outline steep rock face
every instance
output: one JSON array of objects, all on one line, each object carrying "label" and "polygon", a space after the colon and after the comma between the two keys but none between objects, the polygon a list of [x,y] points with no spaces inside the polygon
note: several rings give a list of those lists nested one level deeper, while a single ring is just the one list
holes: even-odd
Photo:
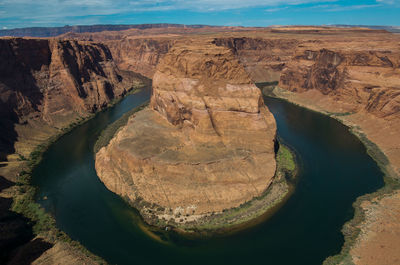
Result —
[{"label": "steep rock face", "polygon": [[[178,39],[186,38],[196,41],[199,37],[193,34],[196,31],[200,32],[214,33],[218,31],[239,31],[239,28],[233,28],[229,29],[224,27],[216,28],[211,28],[189,29],[171,28],[159,30],[131,30],[115,32],[93,33],[86,33],[82,34],[74,33],[70,33],[61,37],[72,39],[89,40],[105,43],[111,50],[113,57],[119,68],[134,71],[151,78],[155,72],[156,65],[160,59]],[[218,46],[223,46],[229,48],[239,59],[241,63],[249,74],[254,82],[265,82],[278,81],[281,72],[286,62],[289,61],[296,47],[300,41],[294,38],[279,38],[247,37],[243,36],[235,37],[231,37],[229,33],[220,33],[214,38],[213,43]]]},{"label": "steep rock face", "polygon": [[353,105],[353,111],[366,111],[378,117],[382,118],[391,119],[399,115],[400,105],[400,52],[393,50],[364,50],[336,49],[308,49],[305,47],[297,50],[292,61],[288,63],[281,76],[279,86],[285,89],[295,92],[303,92],[314,89],[337,100],[343,101],[349,104]]},{"label": "steep rock face", "polygon": [[299,40],[293,39],[272,39],[241,37],[229,38],[217,38],[213,41],[216,45],[230,48],[244,66],[254,82],[264,82],[279,81],[280,74],[286,63],[290,60],[295,49],[299,43]]},{"label": "steep rock face", "polygon": [[139,73],[151,79],[154,74],[156,66],[162,56],[168,52],[169,48],[173,45],[174,41],[173,39],[169,39],[157,38],[153,39],[151,38],[147,39],[141,38],[124,38],[121,40],[112,40],[104,42],[110,50],[116,63],[120,69],[132,71]]},{"label": "steep rock face", "polygon": [[[120,130],[107,146],[102,148],[96,155],[96,169],[100,178],[110,190],[128,199],[137,207],[148,222],[153,222],[153,218],[186,222],[195,220],[209,214],[238,206],[263,193],[269,186],[275,173],[274,142],[276,131],[276,125],[273,116],[265,106],[260,92],[229,49],[222,47],[218,47],[207,41],[176,44],[163,58],[159,64],[153,80],[153,92],[150,107],[131,117],[127,125]],[[180,219],[181,214],[187,216]]]},{"label": "steep rock face", "polygon": [[104,107],[113,99],[121,96],[138,81],[135,77],[123,72],[119,71],[113,63],[110,51],[102,44],[89,43],[74,41],[66,41],[39,39],[6,38],[0,40],[0,111],[2,127],[1,150],[5,150],[2,154],[2,158],[16,150],[20,155],[27,156],[35,144],[61,128]]}]

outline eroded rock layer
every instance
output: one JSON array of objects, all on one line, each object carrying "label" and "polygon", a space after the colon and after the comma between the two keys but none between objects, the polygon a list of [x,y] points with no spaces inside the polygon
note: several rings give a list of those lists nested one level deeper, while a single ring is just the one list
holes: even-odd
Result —
[{"label": "eroded rock layer", "polygon": [[[153,81],[153,92],[150,107],[131,117],[127,125],[120,130],[107,146],[102,148],[96,155],[96,169],[100,178],[110,190],[128,199],[137,207],[149,223],[154,215],[159,219],[173,219],[178,222],[192,221],[208,214],[239,206],[264,192],[272,181],[276,168],[274,148],[276,125],[273,116],[265,106],[260,91],[252,82],[249,76],[230,50],[224,47],[217,47],[209,41],[177,43],[165,56],[158,65]],[[179,215],[187,216],[178,220]]]},{"label": "eroded rock layer", "polygon": [[109,48],[117,65],[121,69],[132,71],[139,73],[150,78],[154,75],[156,66],[162,56],[168,52],[169,48],[173,45],[174,41],[173,39],[165,38],[156,38],[152,39],[140,38],[124,38],[121,40],[109,40],[105,42]]},{"label": "eroded rock layer", "polygon": [[15,151],[21,156],[28,157],[35,146],[64,127],[106,106],[110,101],[123,95],[129,89],[141,81],[132,74],[118,70],[113,61],[109,49],[102,44],[74,41],[67,41],[39,39],[6,38],[0,40],[0,112],[1,124],[5,129],[0,137],[1,156],[2,160]]},{"label": "eroded rock layer", "polygon": [[287,62],[291,60],[293,52],[300,42],[299,40],[295,38],[267,39],[259,37],[255,37],[251,38],[247,37],[228,37],[223,38],[215,38],[214,43],[219,46],[229,47],[238,58],[249,74],[254,82],[268,82],[279,81],[281,72]]},{"label": "eroded rock layer", "polygon": [[368,47],[364,50],[361,46],[354,50],[349,50],[341,47],[317,49],[313,48],[309,49],[306,47],[297,50],[292,61],[288,63],[282,74],[280,82],[280,87],[295,92],[303,92],[313,89],[319,90],[323,94],[333,96],[338,100],[342,100],[353,104],[358,110],[363,109],[379,117],[383,118],[395,115],[399,115],[400,105],[400,72],[399,68],[400,60],[400,52],[388,49],[372,49]]}]

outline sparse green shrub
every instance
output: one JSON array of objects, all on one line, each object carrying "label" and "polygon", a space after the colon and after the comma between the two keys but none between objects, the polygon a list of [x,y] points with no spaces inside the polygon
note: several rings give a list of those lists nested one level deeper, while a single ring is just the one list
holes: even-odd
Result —
[{"label": "sparse green shrub", "polygon": [[277,164],[283,169],[291,171],[295,170],[296,166],[294,157],[293,156],[291,151],[284,145],[280,145],[279,152],[278,150],[277,157]]}]

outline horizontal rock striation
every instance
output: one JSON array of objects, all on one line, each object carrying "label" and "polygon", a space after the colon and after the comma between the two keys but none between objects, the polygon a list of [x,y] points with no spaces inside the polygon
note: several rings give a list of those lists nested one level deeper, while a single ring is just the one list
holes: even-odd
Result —
[{"label": "horizontal rock striation", "polygon": [[309,49],[305,47],[297,50],[292,60],[288,63],[281,76],[279,87],[295,92],[304,92],[313,89],[317,90],[324,94],[353,105],[356,111],[364,110],[381,118],[385,118],[389,119],[393,116],[399,117],[400,103],[400,52],[393,50],[352,50],[338,47],[333,49],[328,48],[316,49]]},{"label": "horizontal rock striation", "polygon": [[136,206],[147,221],[159,225],[159,221],[183,223],[197,220],[204,216],[238,206],[262,194],[269,186],[272,181],[276,167],[274,148],[276,125],[273,116],[265,106],[260,92],[231,51],[224,47],[218,47],[207,41],[178,43],[165,55],[158,65],[153,81],[153,91],[150,107],[131,117],[127,125],[120,130],[107,146],[102,148],[96,155],[96,169],[100,178],[110,190],[126,198]]},{"label": "horizontal rock striation", "polygon": [[220,38],[215,38],[214,42],[216,45],[230,48],[240,61],[240,62],[245,68],[245,69],[249,74],[254,82],[268,82],[279,81],[281,72],[288,61],[290,61],[295,50],[300,41],[294,38],[264,38],[256,37],[252,38],[248,37],[222,37]]},{"label": "horizontal rock striation", "polygon": [[138,38],[134,39],[124,38],[121,40],[113,40],[105,41],[105,43],[110,50],[116,63],[120,69],[136,72],[150,78],[154,75],[156,66],[162,56],[166,54],[175,41],[171,39],[155,38]]}]

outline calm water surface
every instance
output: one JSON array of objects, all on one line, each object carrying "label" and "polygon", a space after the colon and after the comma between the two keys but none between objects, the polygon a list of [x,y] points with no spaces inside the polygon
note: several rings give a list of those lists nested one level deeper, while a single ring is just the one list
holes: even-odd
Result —
[{"label": "calm water surface", "polygon": [[201,240],[187,240],[176,238],[171,242],[160,242],[145,234],[140,227],[141,222],[136,213],[117,196],[107,190],[97,177],[94,166],[93,146],[101,131],[109,124],[117,119],[124,113],[149,99],[150,93],[147,89],[136,94],[128,96],[113,108],[99,114],[93,119],[75,129],[61,138],[49,148],[40,164],[34,171],[34,183],[38,188],[38,200],[56,219],[58,227],[68,233],[71,238],[79,241],[91,251],[113,264],[223,264],[238,264],[242,265],[263,264],[319,264],[328,256],[337,254],[343,244],[343,237],[340,230],[344,223],[353,217],[352,204],[358,196],[375,191],[383,185],[382,174],[374,161],[366,154],[366,150],[359,140],[337,121],[277,99],[265,98],[265,102],[276,118],[279,138],[296,151],[300,164],[299,180],[294,193],[285,205],[272,217],[261,224],[233,235]]}]

